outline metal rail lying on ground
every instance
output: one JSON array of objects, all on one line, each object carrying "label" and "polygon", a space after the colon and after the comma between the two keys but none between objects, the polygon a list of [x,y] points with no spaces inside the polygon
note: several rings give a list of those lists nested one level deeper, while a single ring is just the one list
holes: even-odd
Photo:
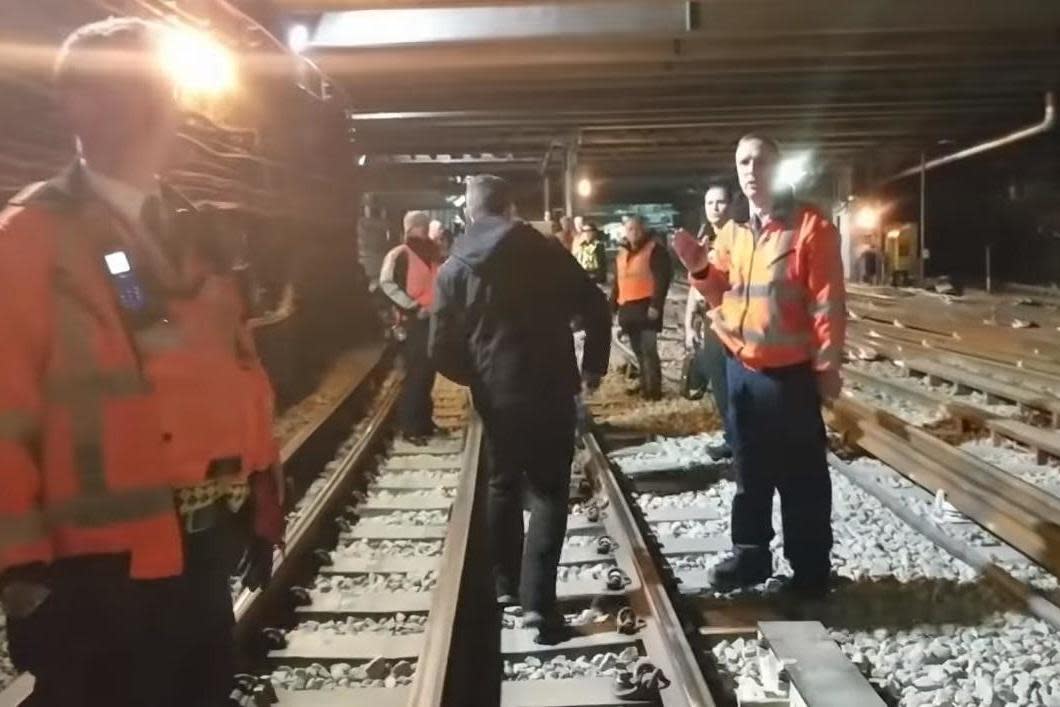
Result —
[{"label": "metal rail lying on ground", "polygon": [[849,441],[897,470],[932,493],[941,490],[958,510],[1055,574],[1060,572],[1060,499],[1025,482],[950,445],[882,410],[847,398],[836,401],[825,413],[826,421]]}]

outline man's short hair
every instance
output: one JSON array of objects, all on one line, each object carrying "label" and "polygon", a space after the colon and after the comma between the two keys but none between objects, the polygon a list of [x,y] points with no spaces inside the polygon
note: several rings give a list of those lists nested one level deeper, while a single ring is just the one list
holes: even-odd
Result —
[{"label": "man's short hair", "polygon": [[746,142],[753,141],[758,141],[768,148],[776,157],[780,157],[782,153],[779,143],[772,138],[756,132],[752,132],[746,134],[739,139],[737,146]]},{"label": "man's short hair", "polygon": [[733,189],[730,183],[725,180],[718,179],[709,181],[704,192],[704,197],[711,189],[720,189],[724,191],[728,200],[733,201]]},{"label": "man's short hair", "polygon": [[123,17],[104,20],[84,25],[69,35],[61,46],[53,68],[53,78],[58,88],[68,88],[118,80],[156,80],[162,76],[161,65],[157,59],[159,42],[165,29],[162,25],[137,18]]},{"label": "man's short hair", "polygon": [[478,175],[466,179],[466,209],[469,217],[474,220],[487,216],[505,216],[513,202],[511,188],[507,181],[494,175]]}]

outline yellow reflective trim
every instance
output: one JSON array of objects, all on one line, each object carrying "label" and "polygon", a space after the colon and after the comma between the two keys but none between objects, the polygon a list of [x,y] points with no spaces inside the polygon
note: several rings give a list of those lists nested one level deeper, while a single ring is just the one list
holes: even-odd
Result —
[{"label": "yellow reflective trim", "polygon": [[810,305],[809,314],[814,317],[825,316],[845,311],[845,302],[842,300],[825,300],[827,301],[815,303]]},{"label": "yellow reflective trim", "polygon": [[175,513],[174,497],[171,489],[167,486],[88,494],[64,501],[47,507],[45,512],[52,525],[70,525],[80,527],[99,527],[117,523],[140,520],[166,512]]},{"label": "yellow reflective trim", "polygon": [[47,537],[48,529],[43,514],[37,511],[31,511],[24,514],[15,516],[11,515],[0,516],[0,552],[22,545],[39,541]]},{"label": "yellow reflective trim", "polygon": [[39,429],[39,421],[35,415],[19,410],[0,411],[0,441],[26,442],[36,436]]}]

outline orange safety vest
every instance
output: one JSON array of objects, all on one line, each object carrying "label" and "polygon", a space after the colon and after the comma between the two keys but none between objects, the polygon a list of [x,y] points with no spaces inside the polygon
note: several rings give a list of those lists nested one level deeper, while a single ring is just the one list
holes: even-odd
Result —
[{"label": "orange safety vest", "polygon": [[420,258],[413,249],[406,244],[397,247],[403,250],[407,256],[406,290],[409,296],[425,309],[430,309],[434,301],[434,286],[439,268],[438,264],[434,262],[427,262]]},{"label": "orange safety vest", "polygon": [[640,249],[634,252],[627,247],[621,248],[616,259],[616,273],[617,303],[621,305],[640,300],[649,299],[653,296],[655,288],[655,279],[651,267],[651,258],[657,243],[653,239],[648,241]]},{"label": "orange safety vest", "polygon": [[124,320],[102,259],[121,224],[104,206],[81,193],[76,169],[67,178],[19,195],[0,216],[0,276],[8,290],[0,302],[0,318],[8,329],[0,342],[0,368],[6,372],[0,387],[0,466],[5,472],[4,493],[0,499],[0,568],[87,554],[130,553],[130,575],[138,579],[171,576],[183,571],[182,544],[173,498],[173,487],[200,484],[214,461],[241,478],[276,459],[271,430],[271,389],[248,344],[238,286],[228,276],[208,275],[194,292],[166,300],[166,317],[150,327],[133,331]]},{"label": "orange safety vest", "polygon": [[839,367],[844,343],[846,317],[844,284],[838,237],[832,224],[812,207],[798,207],[771,220],[756,238],[749,227],[731,222],[721,229],[715,241],[711,267],[706,278],[691,281],[702,294],[709,295],[724,289],[720,305],[711,311],[714,329],[723,343],[746,365],[755,369],[775,368],[806,362],[821,370]]}]

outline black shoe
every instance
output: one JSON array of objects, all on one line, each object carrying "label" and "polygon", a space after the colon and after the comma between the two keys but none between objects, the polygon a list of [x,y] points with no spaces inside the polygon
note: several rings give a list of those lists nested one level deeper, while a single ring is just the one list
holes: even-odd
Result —
[{"label": "black shoe", "polygon": [[708,456],[715,461],[721,461],[733,458],[733,452],[729,444],[723,441],[720,444],[708,445],[705,450]]},{"label": "black shoe", "polygon": [[554,645],[570,639],[573,635],[573,631],[566,621],[563,615],[556,612],[542,612],[531,610],[525,612],[523,616],[523,628],[537,629],[536,643],[543,645]]},{"label": "black shoe", "polygon": [[712,589],[719,592],[726,592],[741,588],[751,587],[763,583],[772,576],[772,554],[767,550],[754,549],[737,551],[713,567],[708,572],[708,577]]}]

